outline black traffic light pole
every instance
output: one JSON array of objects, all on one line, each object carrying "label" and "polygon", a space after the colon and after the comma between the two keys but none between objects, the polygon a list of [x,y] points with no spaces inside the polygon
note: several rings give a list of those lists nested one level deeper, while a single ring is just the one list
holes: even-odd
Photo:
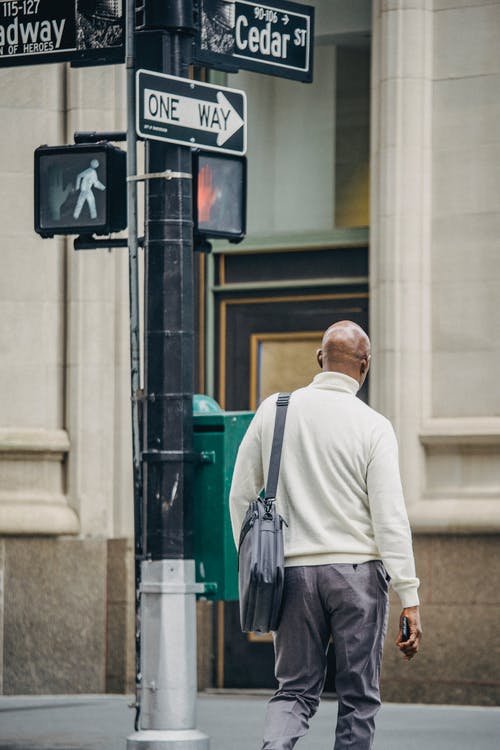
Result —
[{"label": "black traffic light pole", "polygon": [[[144,522],[143,551],[145,559],[141,567],[141,680],[139,729],[127,739],[127,750],[177,750],[181,746],[187,750],[208,750],[208,738],[196,729],[196,621],[195,594],[204,587],[195,583],[195,570],[192,558],[192,473],[194,456],[192,450],[192,409],[194,357],[192,177],[191,149],[164,142],[148,140],[146,145],[145,268],[145,347],[143,459]],[[138,27],[136,53],[139,67],[188,78],[193,25],[192,0],[147,0],[144,4],[144,24]]]},{"label": "black traffic light pole", "polygon": [[[191,554],[192,525],[190,516],[192,459],[192,410],[194,353],[192,180],[192,156],[189,148],[152,140],[146,142],[145,288],[145,333],[144,488],[146,508],[145,554],[154,560],[190,558]],[[166,3],[161,13],[162,22],[170,26],[165,30],[144,31],[149,49],[148,62],[156,70],[187,78],[191,56],[192,11],[191,2],[179,1]],[[145,21],[154,24],[157,16],[153,15]],[[153,177],[169,170],[168,177]],[[150,3],[155,7],[161,3]]]}]

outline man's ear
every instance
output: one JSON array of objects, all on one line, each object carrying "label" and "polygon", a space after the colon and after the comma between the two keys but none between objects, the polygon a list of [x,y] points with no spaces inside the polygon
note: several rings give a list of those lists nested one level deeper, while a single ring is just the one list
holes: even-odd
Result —
[{"label": "man's ear", "polygon": [[370,366],[370,355],[368,355],[361,360],[360,371],[360,375],[362,376],[366,376]]},{"label": "man's ear", "polygon": [[318,363],[321,369],[323,366],[323,355],[322,350],[320,347],[316,352],[316,358]]}]

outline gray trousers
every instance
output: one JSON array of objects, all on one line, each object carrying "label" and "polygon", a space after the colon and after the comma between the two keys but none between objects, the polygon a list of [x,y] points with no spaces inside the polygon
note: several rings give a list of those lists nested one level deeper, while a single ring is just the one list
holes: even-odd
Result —
[{"label": "gray trousers", "polygon": [[382,650],[387,627],[388,605],[388,577],[381,561],[372,561],[356,565],[344,564],[288,567],[285,572],[285,586],[282,621],[274,636],[275,673],[280,687],[268,703],[262,750],[291,750],[299,738],[306,733],[310,719],[316,711],[325,680],[327,652],[331,637],[336,663],[335,687],[339,703],[334,750],[371,750],[375,730],[374,719],[380,705],[379,681]]}]

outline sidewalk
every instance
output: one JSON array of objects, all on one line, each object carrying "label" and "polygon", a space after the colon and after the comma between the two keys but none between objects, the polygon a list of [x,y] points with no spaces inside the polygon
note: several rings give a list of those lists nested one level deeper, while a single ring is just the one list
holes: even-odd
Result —
[{"label": "sidewalk", "polygon": [[[127,705],[132,701],[129,696],[86,696],[0,697],[0,750],[126,750],[126,737],[133,731],[133,712]],[[374,750],[497,750],[500,746],[500,708],[410,705],[404,704],[385,704],[379,714]],[[265,702],[265,697],[201,694],[198,700],[198,727],[211,737],[210,750],[259,750]],[[312,722],[309,734],[297,744],[297,750],[330,750],[333,746],[333,726],[337,707],[335,701],[323,700],[317,715]]]}]

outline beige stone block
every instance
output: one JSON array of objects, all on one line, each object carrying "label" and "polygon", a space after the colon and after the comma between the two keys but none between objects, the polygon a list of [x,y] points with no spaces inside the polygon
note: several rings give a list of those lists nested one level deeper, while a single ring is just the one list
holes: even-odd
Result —
[{"label": "beige stone block", "polygon": [[396,202],[394,197],[398,195],[399,189],[400,170],[398,162],[399,154],[396,146],[389,147],[380,149],[380,164],[378,205],[379,209],[379,217],[392,216],[396,213]]},{"label": "beige stone block", "polygon": [[87,112],[91,110],[98,110],[102,115],[103,111],[111,110],[114,117],[117,106],[117,95],[124,101],[125,77],[125,70],[123,66],[101,66],[78,69],[73,68],[68,71],[68,90],[69,94],[68,105],[68,110],[80,110]]},{"label": "beige stone block", "polygon": [[462,498],[465,503],[468,498],[500,496],[500,479],[498,473],[498,446],[476,445],[468,446],[437,446],[428,448],[426,465],[427,491],[433,496]]},{"label": "beige stone block", "polygon": [[82,530],[86,534],[112,536],[114,515],[112,504],[114,493],[113,477],[114,447],[114,412],[108,406],[114,402],[114,371],[112,365],[108,367],[83,366],[79,368],[71,368],[68,374],[70,390],[78,396],[71,403],[72,408],[68,427],[73,447],[69,458],[69,493],[79,512]]},{"label": "beige stone block", "polygon": [[433,338],[433,348],[435,352],[464,352],[468,353],[488,351],[495,352],[500,338],[500,310],[498,304],[498,283],[484,280],[472,282],[465,277],[463,283],[447,284],[442,283],[433,287],[432,308]]},{"label": "beige stone block", "polygon": [[18,429],[0,429],[0,534],[50,534],[74,533],[78,532],[78,521],[72,509],[68,507],[65,495],[65,473],[64,464],[69,448],[68,435],[62,430]]},{"label": "beige stone block", "polygon": [[500,212],[486,215],[478,214],[465,214],[435,218],[432,223],[432,261],[431,272],[438,296],[439,283],[468,285],[472,283],[477,290],[477,283],[489,282],[498,284],[500,280]]},{"label": "beige stone block", "polygon": [[111,109],[107,110],[102,108],[86,109],[69,110],[67,114],[68,130],[71,134],[75,131],[117,131],[126,129],[126,124],[116,111],[115,109]]},{"label": "beige stone block", "polygon": [[458,151],[438,151],[433,153],[432,170],[433,216],[472,214],[497,214],[500,201],[500,173],[497,167],[500,157],[500,143],[489,143]]},{"label": "beige stone block", "polygon": [[36,301],[64,303],[65,293],[64,264],[65,249],[64,240],[42,240],[35,235],[31,237],[26,236],[21,243],[16,239],[3,234],[2,247],[2,259],[4,266],[9,271],[0,274],[0,300],[4,302],[9,301],[20,302]]},{"label": "beige stone block", "polygon": [[500,58],[498,42],[498,30],[500,26],[500,5],[495,3],[478,6],[454,8],[434,14],[434,75],[435,79],[459,78],[500,73]]},{"label": "beige stone block", "polygon": [[[114,385],[113,381],[114,371],[111,363],[106,366],[99,366],[85,365],[81,370],[82,381],[81,386],[81,402],[79,406],[82,416],[85,420],[85,428],[88,435],[100,439],[113,434],[112,429],[114,422],[114,415],[109,406],[112,402],[114,394]],[[91,460],[96,459],[99,455],[103,456],[101,447],[92,447],[92,456],[87,454],[87,459]],[[110,445],[109,450],[109,459],[112,455],[112,449]],[[109,475],[109,466],[106,470]]]},{"label": "beige stone block", "polygon": [[[377,272],[381,280],[390,283],[403,283],[407,285],[422,280],[424,275],[423,262],[423,254],[428,250],[422,246],[422,233],[419,229],[423,219],[418,213],[414,212],[407,222],[406,217],[401,221],[397,221],[394,216],[381,216],[378,222],[379,234],[378,238],[379,252]],[[402,224],[404,228],[404,236],[400,236]]]},{"label": "beige stone block", "polygon": [[104,367],[114,364],[115,314],[115,306],[112,301],[103,300],[99,302],[86,302],[83,317],[85,324],[85,329],[82,333],[82,342],[85,349],[85,366]]},{"label": "beige stone block", "polygon": [[2,416],[2,427],[60,429],[63,423],[63,394],[64,372],[62,367],[36,364],[29,365],[10,362],[8,366],[0,370],[0,412]]},{"label": "beige stone block", "polygon": [[397,288],[395,282],[381,282],[376,292],[378,305],[377,309],[379,317],[376,329],[377,333],[376,344],[376,349],[378,353],[383,352],[394,352],[398,343],[398,322],[396,313],[399,314],[399,310],[396,310],[397,299]]},{"label": "beige stone block", "polygon": [[380,77],[384,80],[390,78],[422,78],[426,74],[425,57],[422,53],[424,48],[426,29],[426,12],[420,7],[406,9],[388,10],[382,14],[381,24],[384,43],[382,49],[382,53]]},{"label": "beige stone block", "polygon": [[46,425],[48,429],[59,429],[64,427],[66,422],[65,399],[66,372],[64,364],[55,364],[45,368],[44,373],[46,375],[45,388],[46,412]]},{"label": "beige stone block", "polygon": [[[42,144],[57,145],[64,143],[65,139],[62,114],[57,111],[52,111],[45,108],[38,109],[34,108],[10,109],[0,109],[0,124],[2,135],[2,141],[0,145],[0,156],[1,172],[10,174],[26,174],[33,181],[34,165],[34,150]],[[13,144],[22,144],[22,147],[13,147]]]},{"label": "beige stone block", "polygon": [[6,694],[79,693],[99,693],[105,690],[106,540],[63,540],[26,538],[5,540],[6,562],[5,567],[4,690]]},{"label": "beige stone block", "polygon": [[13,364],[17,359],[19,364],[34,364],[39,359],[36,353],[39,341],[40,329],[27,325],[23,316],[28,309],[34,310],[37,306],[24,302],[16,304],[0,302],[0,338],[6,358]]},{"label": "beige stone block", "polygon": [[73,253],[68,259],[69,263],[68,283],[70,304],[76,313],[78,303],[84,302],[85,306],[90,302],[98,303],[102,301],[115,302],[114,271],[117,259],[113,253],[107,253],[100,250]]},{"label": "beige stone block", "polygon": [[[71,316],[78,320],[85,321],[84,328],[79,327],[70,333],[68,360],[68,367],[83,366],[98,369],[106,369],[114,364],[114,335],[115,313],[114,305],[107,301],[98,302],[89,300],[82,311],[80,304],[71,304]],[[85,350],[85,359],[82,363],[82,350]]]},{"label": "beige stone block", "polygon": [[[406,450],[410,451],[410,444],[412,454],[411,463],[417,471],[418,461],[418,456],[413,455],[413,449],[419,450],[418,437],[415,430],[420,421],[422,410],[421,400],[422,396],[422,373],[420,367],[420,356],[418,352],[407,353],[403,351],[401,355],[401,376],[404,382],[401,387],[399,412],[400,430],[406,431],[401,436],[401,441],[407,446]],[[415,364],[412,366],[412,359]]]},{"label": "beige stone block", "polygon": [[43,305],[41,313],[41,318],[44,334],[41,338],[41,342],[43,349],[43,356],[49,367],[56,365],[63,367],[65,364],[65,312],[64,305],[60,302],[48,302]]},{"label": "beige stone block", "polygon": [[59,303],[54,303],[31,301],[0,302],[0,337],[4,353],[9,362],[18,365],[62,365],[64,361],[64,343],[63,336],[64,332],[63,309]]},{"label": "beige stone block", "polygon": [[[8,103],[8,108],[35,110],[64,111],[65,70],[63,65],[57,64],[49,65],[33,65],[9,68],[5,68],[0,71],[0,76],[3,104]],[[2,114],[3,107],[0,107],[0,118]]]},{"label": "beige stone block", "polygon": [[69,507],[64,496],[52,496],[43,498],[22,496],[21,499],[13,498],[9,501],[1,500],[0,505],[0,529],[5,536],[29,537],[33,535],[44,536],[49,535],[53,537],[67,535],[73,535],[79,532],[79,520],[73,509]]},{"label": "beige stone block", "polygon": [[62,496],[64,492],[63,477],[60,464],[64,458],[60,454],[54,458],[49,454],[42,456],[26,451],[24,455],[21,451],[12,455],[2,451],[0,455],[0,465],[2,477],[2,485],[0,493],[0,498],[10,495],[21,498],[25,495],[36,498],[38,496],[41,502],[45,501],[48,495]]},{"label": "beige stone block", "polygon": [[434,352],[432,360],[432,416],[437,417],[479,417],[500,414],[500,395],[495,376],[487,376],[488,373],[495,373],[498,369],[498,353],[490,350],[476,351],[451,351]]},{"label": "beige stone block", "polygon": [[382,44],[380,50],[381,54],[380,61],[380,69],[379,73],[381,81],[396,77],[399,51],[398,48],[398,31],[399,15],[397,11],[389,11],[381,14],[380,23]]},{"label": "beige stone block", "polygon": [[456,451],[442,447],[428,448],[426,455],[426,485],[425,489],[426,493],[433,495],[437,493],[447,493],[453,495],[453,491],[461,487],[461,470],[462,458]]},{"label": "beige stone block", "polygon": [[2,206],[2,232],[14,236],[18,245],[22,237],[32,237],[33,215],[33,174],[12,174],[0,181],[0,206]]},{"label": "beige stone block", "polygon": [[397,111],[397,102],[400,95],[401,87],[401,82],[397,79],[391,78],[380,81],[380,90],[380,143],[381,147],[396,146],[399,134],[399,122],[396,115]]},{"label": "beige stone block", "polygon": [[498,533],[500,529],[498,491],[493,494],[482,492],[481,494],[477,492],[460,493],[460,489],[456,489],[452,497],[433,496],[425,498],[410,508],[411,522],[413,528],[422,533],[451,533],[468,534],[472,532],[485,534]]},{"label": "beige stone block", "polygon": [[500,138],[498,123],[500,116],[500,103],[496,95],[500,86],[500,74],[454,79],[438,80],[433,83],[433,149],[438,150],[464,150],[486,144],[498,142]]}]

